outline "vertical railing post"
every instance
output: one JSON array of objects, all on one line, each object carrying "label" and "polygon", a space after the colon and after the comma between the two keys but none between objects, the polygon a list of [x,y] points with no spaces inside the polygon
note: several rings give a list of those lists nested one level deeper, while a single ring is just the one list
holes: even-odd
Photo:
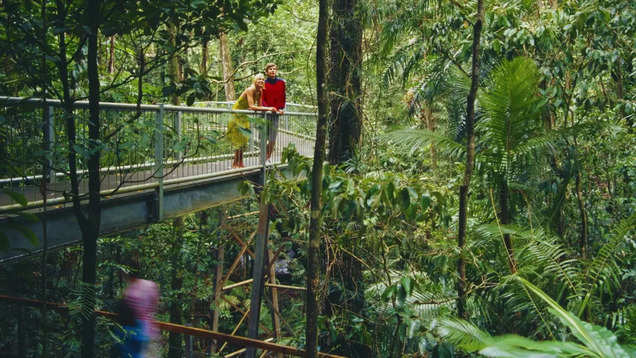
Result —
[{"label": "vertical railing post", "polygon": [[[253,281],[250,302],[250,312],[248,322],[248,337],[256,339],[258,336],[258,326],[260,319],[260,309],[264,287],[264,280],[266,260],[266,252],[268,236],[269,222],[269,205],[265,199],[264,191],[266,182],[266,156],[267,126],[268,112],[263,115],[266,120],[264,124],[260,126],[260,144],[261,178],[260,177],[261,190],[259,210],[259,218],[254,250],[255,254],[252,277]],[[248,346],[246,356],[248,358],[255,358],[256,349]]]},{"label": "vertical railing post", "polygon": [[284,124],[285,130],[289,131],[288,115],[287,117],[287,115],[283,115],[284,120]]},{"label": "vertical railing post", "polygon": [[47,178],[42,178],[50,183],[55,182],[55,173],[53,169],[53,154],[55,138],[55,134],[54,130],[55,126],[54,111],[54,106],[48,105],[43,108],[46,114],[45,117],[46,119],[44,124],[45,156],[46,154],[45,163],[46,167],[44,172]]},{"label": "vertical railing post", "polygon": [[155,158],[154,175],[157,179],[158,185],[156,189],[157,211],[157,218],[159,221],[163,220],[164,214],[164,207],[163,168],[163,156],[164,152],[163,143],[163,131],[164,105],[160,103],[155,123]]},{"label": "vertical railing post", "polygon": [[255,148],[254,144],[256,132],[257,131],[251,130],[249,136],[248,140],[248,144],[247,151],[251,151]]},{"label": "vertical railing post", "polygon": [[[177,110],[176,115],[174,122],[174,127],[177,143],[180,143],[182,139],[182,112]],[[180,161],[181,160],[183,159],[183,152],[182,150],[178,150],[176,154],[176,159]],[[179,144],[178,148],[182,147]]]},{"label": "vertical railing post", "polygon": [[264,179],[266,167],[266,160],[267,142],[268,138],[267,134],[268,130],[268,127],[270,123],[270,118],[271,114],[269,112],[265,112],[263,116],[264,120],[263,125],[259,126],[259,152],[260,164],[262,168],[262,172],[263,178],[262,180],[264,185]]}]

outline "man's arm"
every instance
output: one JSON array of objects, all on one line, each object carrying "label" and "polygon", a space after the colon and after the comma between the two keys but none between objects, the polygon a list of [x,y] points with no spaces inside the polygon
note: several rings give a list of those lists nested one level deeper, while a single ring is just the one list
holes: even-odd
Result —
[{"label": "man's arm", "polygon": [[280,109],[278,111],[279,114],[284,114],[284,110],[286,107],[286,81],[282,81],[283,85],[282,87],[283,103],[283,107]]}]

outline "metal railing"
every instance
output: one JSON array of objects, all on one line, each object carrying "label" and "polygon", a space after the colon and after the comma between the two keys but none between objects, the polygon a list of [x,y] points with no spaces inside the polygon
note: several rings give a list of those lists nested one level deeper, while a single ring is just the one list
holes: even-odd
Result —
[{"label": "metal railing", "polygon": [[[234,150],[225,136],[228,124],[234,115],[248,115],[251,123],[250,130],[243,133],[250,138],[244,154],[245,171],[266,165],[264,155],[265,142],[260,138],[267,138],[267,125],[272,114],[222,108],[174,106],[165,104],[136,106],[135,104],[100,102],[100,112],[102,140],[99,144],[101,152],[100,166],[102,175],[101,187],[105,195],[116,190],[123,192],[162,186],[167,183],[183,182],[242,170],[231,168]],[[29,202],[36,203],[42,200],[40,185],[45,177],[47,183],[48,199],[51,204],[65,202],[71,187],[68,181],[68,144],[65,114],[61,101],[0,96],[0,164],[0,188],[23,194]],[[282,149],[292,143],[302,155],[312,156],[317,114],[290,111],[279,117],[279,129],[272,157],[272,163],[280,162]],[[81,180],[87,176],[86,166],[89,116],[87,101],[75,101],[72,114],[77,131],[78,173]],[[9,195],[0,194],[0,209],[8,210],[12,202]],[[80,194],[87,191],[86,180],[80,182]]]},{"label": "metal railing", "polygon": [[[313,105],[309,105],[290,102],[287,102],[285,109],[286,111],[297,112],[306,112],[317,113],[317,106]],[[235,101],[202,101],[200,102],[195,102],[194,106],[208,107],[217,108],[226,108],[230,110]]]}]

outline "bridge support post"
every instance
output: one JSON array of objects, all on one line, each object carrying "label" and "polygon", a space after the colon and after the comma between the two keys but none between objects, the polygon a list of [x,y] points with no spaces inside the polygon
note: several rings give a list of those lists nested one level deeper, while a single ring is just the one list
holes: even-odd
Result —
[{"label": "bridge support post", "polygon": [[[253,268],[253,284],[251,293],[250,310],[248,325],[248,337],[258,339],[258,330],[260,318],[260,310],[264,288],[264,281],[266,261],[267,244],[269,224],[269,205],[263,194],[266,182],[266,158],[267,124],[260,127],[260,163],[262,167],[260,180],[261,188],[261,193],[259,209],[259,219],[255,245],[255,258]],[[247,349],[246,358],[256,358],[256,350],[253,346]]]},{"label": "bridge support post", "polygon": [[154,175],[157,179],[158,185],[156,189],[157,211],[157,220],[160,221],[164,219],[164,199],[163,176],[163,156],[164,152],[163,143],[163,129],[164,105],[160,103],[155,122],[155,131],[154,135],[155,143],[155,160]]}]

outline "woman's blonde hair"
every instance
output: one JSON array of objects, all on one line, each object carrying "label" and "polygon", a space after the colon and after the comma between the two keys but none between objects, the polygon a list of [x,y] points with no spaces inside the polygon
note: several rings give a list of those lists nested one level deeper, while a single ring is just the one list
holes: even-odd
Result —
[{"label": "woman's blonde hair", "polygon": [[265,78],[263,74],[261,73],[257,73],[253,78],[253,84],[254,84],[259,80],[264,80]]}]

